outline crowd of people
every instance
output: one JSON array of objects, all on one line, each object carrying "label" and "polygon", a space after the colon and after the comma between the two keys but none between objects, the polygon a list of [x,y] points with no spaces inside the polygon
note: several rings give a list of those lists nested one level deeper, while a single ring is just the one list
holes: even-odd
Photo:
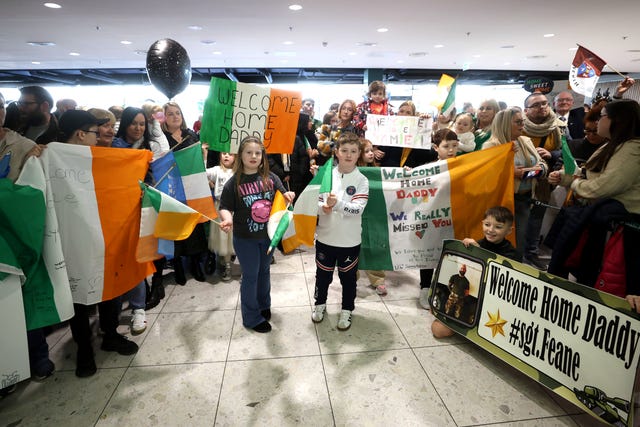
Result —
[{"label": "crowd of people", "polygon": [[[316,288],[312,322],[321,322],[325,316],[327,292],[337,266],[343,297],[338,330],[350,329],[354,307],[360,245],[361,216],[367,204],[369,185],[358,167],[374,166],[411,168],[503,144],[514,145],[514,211],[499,206],[488,209],[482,224],[483,236],[470,236],[462,243],[481,247],[567,278],[570,273],[581,283],[593,287],[601,276],[607,233],[619,231],[631,242],[636,236],[640,207],[640,106],[636,100],[622,99],[634,81],[628,77],[619,84],[613,99],[597,100],[591,108],[573,108],[573,95],[563,90],[552,100],[542,93],[531,93],[520,106],[504,107],[495,99],[485,99],[476,110],[469,103],[461,113],[442,114],[434,118],[431,149],[375,146],[365,138],[367,114],[421,116],[412,101],[402,102],[396,112],[387,97],[384,82],[371,82],[365,101],[359,104],[349,99],[334,104],[320,121],[316,116],[314,99],[303,100],[292,154],[268,154],[259,138],[247,137],[241,142],[238,154],[203,151],[213,199],[221,217],[220,223],[199,224],[187,239],[175,242],[173,260],[155,260],[156,272],[124,295],[98,304],[100,326],[103,333],[101,350],[127,355],[137,352],[138,346],[116,331],[124,301],[132,313],[131,333],[140,335],[146,328],[146,311],[157,305],[164,296],[163,272],[173,269],[177,285],[186,285],[186,269],[196,281],[204,281],[217,271],[222,281],[232,280],[232,264],[237,257],[242,273],[240,292],[243,326],[263,334],[271,330],[270,267],[272,260],[265,222],[254,215],[257,201],[273,202],[277,190],[290,203],[295,203],[319,166],[334,161],[332,192],[319,198],[316,249]],[[50,142],[152,151],[154,159],[200,142],[198,132],[189,128],[177,102],[122,107],[77,109],[74,100],[64,99],[55,103],[47,90],[38,86],[21,87],[20,99],[6,106],[0,94],[0,160],[9,154],[7,167],[0,174],[15,182],[27,157],[40,155]],[[77,345],[76,376],[87,377],[96,373],[88,306],[74,303],[75,316],[70,321],[72,336]],[[640,313],[640,269],[630,244],[624,243],[626,258],[624,278],[609,280],[600,288],[628,299],[632,308]],[[49,358],[44,329],[28,331],[30,366],[34,377],[47,378],[55,368]],[[554,192],[567,188],[562,201],[565,206],[545,241],[552,253],[549,265],[541,255],[542,222]],[[419,305],[429,310],[429,290],[434,274],[433,268],[420,270]],[[390,290],[383,270],[363,272],[379,295],[387,295]],[[579,166],[575,173],[565,173],[561,150],[565,139]],[[586,247],[595,258],[587,272],[584,265],[567,263]],[[438,320],[431,326],[435,337],[445,337],[454,333]],[[515,248],[505,239],[514,230]],[[447,303],[454,312],[457,302]],[[603,203],[610,215],[603,215]]]}]

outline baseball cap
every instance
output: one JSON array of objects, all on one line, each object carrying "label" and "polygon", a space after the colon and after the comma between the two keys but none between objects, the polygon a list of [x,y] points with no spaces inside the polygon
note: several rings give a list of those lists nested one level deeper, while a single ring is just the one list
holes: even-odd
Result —
[{"label": "baseball cap", "polygon": [[109,118],[98,119],[88,112],[83,110],[66,110],[61,117],[58,126],[64,141],[67,141],[73,134],[77,130],[86,130],[92,126],[99,126],[109,121]]}]

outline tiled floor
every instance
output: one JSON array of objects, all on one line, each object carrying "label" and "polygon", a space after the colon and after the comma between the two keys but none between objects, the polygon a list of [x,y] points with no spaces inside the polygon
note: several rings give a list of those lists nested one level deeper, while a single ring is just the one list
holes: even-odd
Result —
[{"label": "tiled floor", "polygon": [[235,264],[234,281],[223,284],[215,274],[207,284],[189,280],[185,287],[173,285],[173,274],[167,275],[167,298],[147,315],[148,330],[134,339],[141,347],[134,357],[99,351],[100,337],[95,340],[98,374],[84,380],[75,377],[75,347],[67,327],[50,334],[51,357],[58,368],[55,374],[43,382],[22,382],[15,393],[0,401],[0,426],[43,426],[259,426],[300,425],[329,426],[599,426],[595,420],[489,354],[458,337],[438,341],[430,335],[431,315],[417,305],[418,271],[388,273],[389,296],[379,298],[364,276],[360,279],[352,328],[344,333],[336,328],[341,293],[337,276],[329,292],[328,316],[318,325],[309,319],[313,302],[314,270],[314,251],[298,251],[291,255],[277,254],[277,263],[272,266],[272,333],[258,334],[242,327],[239,308],[239,266]]}]

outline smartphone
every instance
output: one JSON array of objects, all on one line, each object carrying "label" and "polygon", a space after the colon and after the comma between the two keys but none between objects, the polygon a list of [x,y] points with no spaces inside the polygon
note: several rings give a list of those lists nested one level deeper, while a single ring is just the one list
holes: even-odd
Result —
[{"label": "smartphone", "polygon": [[527,173],[524,177],[524,179],[532,179],[537,177],[541,175],[542,171],[543,170],[531,170],[533,171],[528,171]]}]

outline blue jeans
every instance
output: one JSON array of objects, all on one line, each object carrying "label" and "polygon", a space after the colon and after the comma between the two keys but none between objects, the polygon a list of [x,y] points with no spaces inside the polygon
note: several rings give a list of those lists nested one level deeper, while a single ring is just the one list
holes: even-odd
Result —
[{"label": "blue jeans", "polygon": [[129,300],[129,306],[132,310],[139,309],[145,309],[146,305],[146,285],[144,280],[141,282],[125,294],[123,298],[124,301]]},{"label": "blue jeans", "polygon": [[241,287],[241,310],[244,327],[252,328],[266,320],[261,314],[262,310],[270,309],[271,305],[270,292],[270,265],[273,252],[267,255],[267,251],[270,243],[270,239],[253,239],[241,238],[234,236],[233,241],[235,252],[240,264],[242,272]]}]

